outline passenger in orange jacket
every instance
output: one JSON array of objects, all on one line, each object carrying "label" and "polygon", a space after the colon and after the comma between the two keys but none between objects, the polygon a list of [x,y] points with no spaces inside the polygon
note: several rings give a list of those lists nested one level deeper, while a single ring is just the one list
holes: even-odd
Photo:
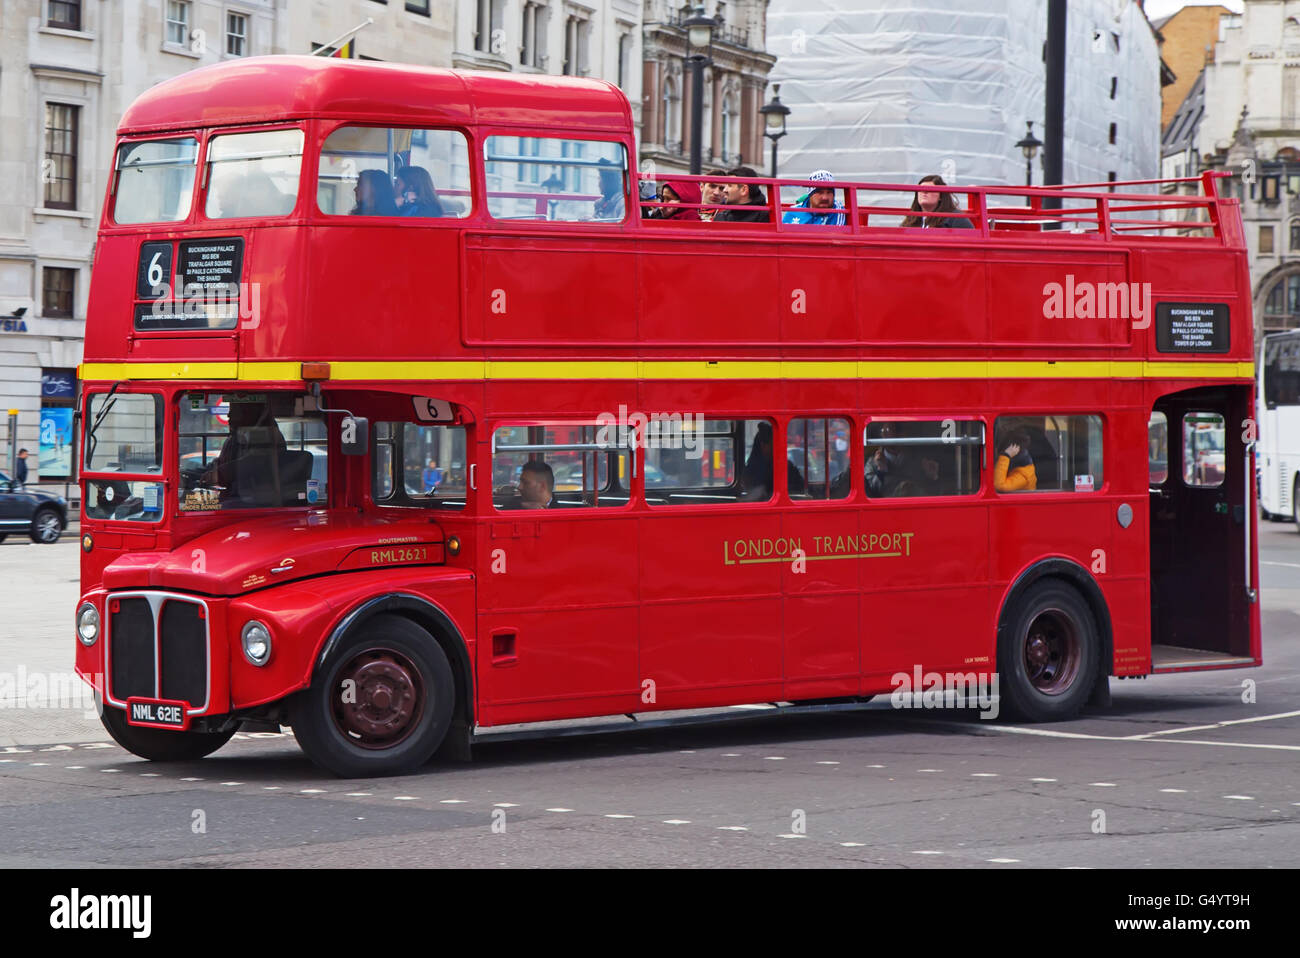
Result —
[{"label": "passenger in orange jacket", "polygon": [[994,487],[997,492],[1031,491],[1036,489],[1036,471],[1028,451],[1029,437],[1022,431],[1016,431],[1009,434],[1004,441],[1003,452],[996,458],[994,470]]}]

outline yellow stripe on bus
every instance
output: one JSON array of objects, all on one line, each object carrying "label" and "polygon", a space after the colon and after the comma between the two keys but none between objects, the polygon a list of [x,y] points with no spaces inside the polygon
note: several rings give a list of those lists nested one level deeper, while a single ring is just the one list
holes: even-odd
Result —
[{"label": "yellow stripe on bus", "polygon": [[[505,361],[386,362],[382,361],[330,361],[331,381],[442,381],[613,380],[618,381],[655,380],[958,379],[1254,379],[1254,362],[1105,360],[1054,361],[1018,360],[910,361],[898,360],[800,360],[710,361],[701,360]],[[78,369],[79,378],[86,381],[142,380],[224,380],[301,383],[301,363],[279,362],[109,363],[84,363]]]}]

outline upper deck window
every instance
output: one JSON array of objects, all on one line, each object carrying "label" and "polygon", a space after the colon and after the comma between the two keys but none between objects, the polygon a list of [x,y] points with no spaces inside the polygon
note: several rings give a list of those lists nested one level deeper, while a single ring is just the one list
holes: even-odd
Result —
[{"label": "upper deck window", "polygon": [[468,148],[463,134],[449,130],[344,126],[331,133],[322,147],[318,181],[318,207],[324,214],[427,218],[468,216],[472,206],[469,173]]},{"label": "upper deck window", "polygon": [[293,210],[296,202],[303,147],[303,132],[297,128],[259,132],[214,136],[209,143],[207,152],[208,170],[205,215],[211,218],[284,216]]},{"label": "upper deck window", "polygon": [[485,152],[488,210],[492,217],[503,220],[622,222],[625,217],[626,204],[627,162],[623,144],[613,142],[510,136],[493,136],[486,139]]},{"label": "upper deck window", "polygon": [[124,144],[119,147],[117,165],[118,177],[113,214],[114,221],[120,224],[181,221],[187,217],[190,211],[198,151],[196,138],[189,137],[178,139],[145,141]]}]

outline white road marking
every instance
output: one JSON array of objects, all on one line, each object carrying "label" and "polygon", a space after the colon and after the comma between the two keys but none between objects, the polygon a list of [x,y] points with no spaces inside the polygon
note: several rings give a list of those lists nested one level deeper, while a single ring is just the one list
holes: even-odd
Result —
[{"label": "white road marking", "polygon": [[445,800],[440,800],[439,804],[461,804],[466,803],[466,800],[452,799],[447,799]]},{"label": "white road marking", "polygon": [[1134,740],[1146,739],[1164,735],[1177,734],[1193,731],[1206,730],[1231,726],[1242,724],[1246,724],[1300,716],[1300,710],[1231,720],[1203,725],[1182,727],[1141,734],[1127,737]]},{"label": "white road marking", "polygon": [[917,769],[918,772],[927,773],[935,773],[942,772],[942,769],[929,768]]},{"label": "white road marking", "polygon": [[778,835],[777,838],[788,839],[801,839],[806,838],[806,835],[793,833],[784,833]]},{"label": "white road marking", "polygon": [[690,824],[689,820],[672,819],[670,820],[664,820],[663,823],[666,824],[675,825]]},{"label": "white road marking", "polygon": [[72,770],[82,770],[86,767],[82,766],[66,766],[65,769]]},{"label": "white road marking", "polygon": [[999,773],[971,773],[971,777],[999,777]]},{"label": "white road marking", "polygon": [[718,826],[718,830],[743,831],[748,831],[749,829],[744,826]]},{"label": "white road marking", "polygon": [[1090,786],[1097,787],[1117,787],[1116,783],[1102,782],[1094,782],[1089,784]]},{"label": "white road marking", "polygon": [[1163,788],[1159,790],[1163,793],[1178,794],[1183,794],[1187,791],[1183,789],[1174,788]]},{"label": "white road marking", "polygon": [[1260,565],[1268,565],[1284,567],[1300,568],[1300,564],[1261,559],[1259,562]]},{"label": "white road marking", "polygon": [[837,761],[819,761],[815,764],[822,765],[838,765],[841,763]]},{"label": "white road marking", "polygon": [[160,777],[160,773],[146,772],[144,773],[139,773],[141,777]]},{"label": "white road marking", "polygon": [[925,855],[942,855],[944,852],[937,850],[914,850],[912,854]]},{"label": "white road marking", "polygon": [[326,791],[322,789],[309,788],[300,790],[300,794],[320,794]]},{"label": "white road marking", "polygon": [[500,802],[498,803],[494,803],[494,807],[504,808],[508,808],[519,807],[518,803]]},{"label": "white road marking", "polygon": [[730,706],[732,708],[742,710],[769,710],[776,707],[775,705],[764,703],[756,703],[754,704],[743,704]]},{"label": "white road marking", "polygon": [[843,847],[864,847],[864,843],[850,842],[842,842],[839,844]]},{"label": "white road marking", "polygon": [[603,817],[614,819],[632,819],[636,816],[625,814],[616,814],[607,814]]},{"label": "white road marking", "polygon": [[347,793],[347,797],[369,797],[374,793],[364,792],[353,792],[351,793]]},{"label": "white road marking", "polygon": [[281,790],[281,786],[263,786],[263,790]]},{"label": "white road marking", "polygon": [[1059,781],[1054,778],[1036,777],[1029,780],[1033,782],[1046,783],[1051,783]]},{"label": "white road marking", "polygon": [[1010,858],[994,858],[985,860],[990,863],[1017,863],[1021,860]]},{"label": "white road marking", "polygon": [[574,811],[574,810],[570,808],[560,807],[554,807],[545,809],[546,811],[556,813],[566,813]]},{"label": "white road marking", "polygon": [[32,762],[34,763],[29,763],[31,767],[43,767],[48,766],[49,763],[39,762]]},{"label": "white road marking", "polygon": [[764,756],[765,760],[771,760],[776,761],[783,760],[786,758],[783,756]]},{"label": "white road marking", "polygon": [[[1214,741],[1207,740],[1155,739],[1147,737],[1153,733],[1146,733],[1142,736],[1108,736],[1040,729],[1033,729],[1011,726],[992,726],[980,726],[989,732],[1019,734],[1058,738],[1124,742],[1129,741],[1146,741],[1158,744],[1201,745],[1221,747],[1236,747],[1296,751],[1300,751],[1300,745],[1292,745]],[[943,722],[942,720],[930,720],[931,725],[968,729],[965,724]]]},{"label": "white road marking", "polygon": [[392,800],[403,801],[411,801],[418,800],[418,796],[394,796]]},{"label": "white road marking", "polygon": [[180,779],[181,781],[190,782],[194,782],[203,781],[204,779],[200,777],[185,777]]},{"label": "white road marking", "polygon": [[739,757],[740,753],[723,753],[722,757]]},{"label": "white road marking", "polygon": [[885,765],[877,764],[866,765],[867,768],[882,769],[886,767]]},{"label": "white road marking", "polygon": [[235,781],[230,781],[228,782],[222,782],[221,785],[226,786],[241,786],[246,783]]},{"label": "white road marking", "polygon": [[111,768],[108,768],[99,770],[103,773],[117,773],[121,771],[121,769]]},{"label": "white road marking", "polygon": [[1232,794],[1223,796],[1225,799],[1240,800],[1254,800],[1254,796]]}]

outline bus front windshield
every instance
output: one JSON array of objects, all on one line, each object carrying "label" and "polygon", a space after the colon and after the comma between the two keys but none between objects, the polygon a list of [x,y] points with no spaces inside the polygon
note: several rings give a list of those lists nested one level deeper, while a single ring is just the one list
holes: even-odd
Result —
[{"label": "bus front windshield", "polygon": [[324,506],[327,502],[327,427],[311,396],[300,393],[252,392],[229,393],[189,392],[180,396],[179,425],[179,508],[183,512],[292,506]]}]

